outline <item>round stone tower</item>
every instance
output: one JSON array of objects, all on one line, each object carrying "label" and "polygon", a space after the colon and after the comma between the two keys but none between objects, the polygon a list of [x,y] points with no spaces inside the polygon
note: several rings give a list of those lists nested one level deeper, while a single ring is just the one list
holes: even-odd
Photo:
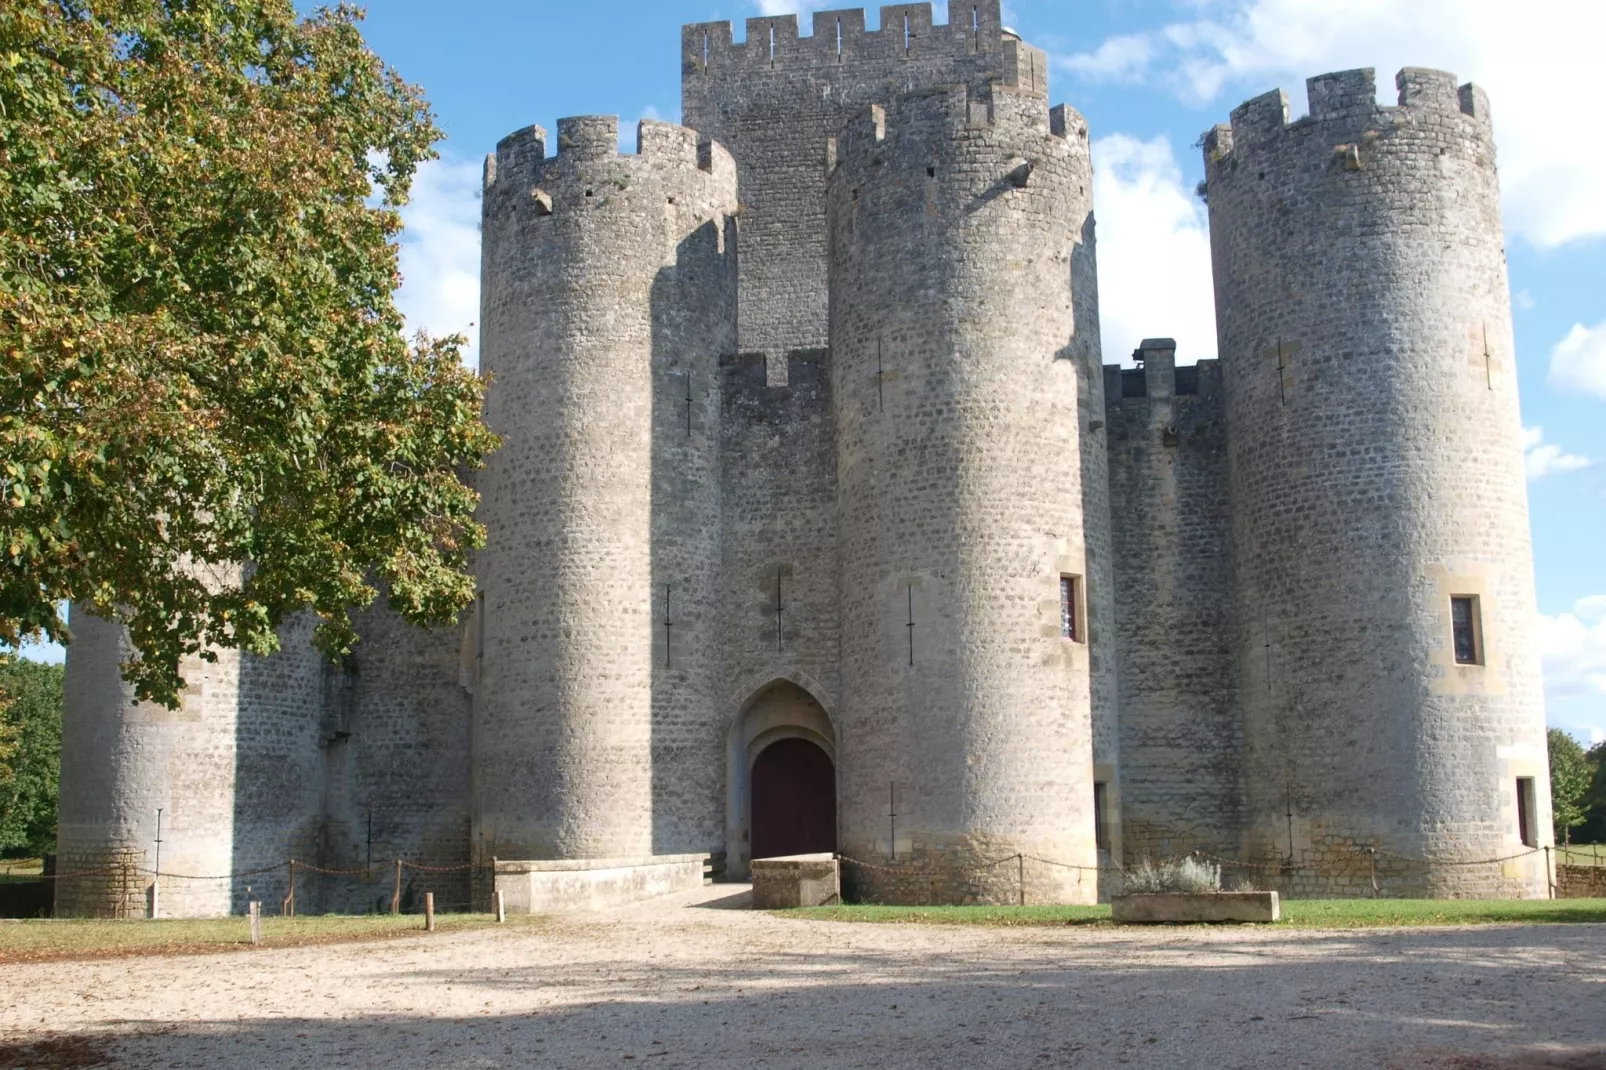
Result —
[{"label": "round stone tower", "polygon": [[193,656],[180,663],[185,684],[177,709],[136,701],[118,666],[133,653],[125,627],[74,609],[71,622],[75,639],[68,648],[64,698],[56,912],[59,916],[138,917],[147,911],[152,883],[158,883],[160,917],[206,917],[244,910],[248,883],[254,898],[275,902],[285,893],[285,861],[318,857],[319,729],[324,668],[310,641],[311,619],[299,616],[281,629],[282,652],[267,658],[221,649],[212,663]]},{"label": "round stone tower", "polygon": [[1041,93],[995,86],[977,100],[955,86],[900,97],[889,111],[870,107],[838,138],[828,196],[834,406],[838,433],[842,623],[838,758],[840,850],[863,864],[844,868],[858,895],[886,902],[1015,901],[1023,869],[1028,901],[1091,901],[1097,892],[1094,872],[1034,861],[1095,865],[1093,720],[1095,692],[1110,690],[1108,553],[1108,514],[1102,481],[1103,442],[1092,422],[1103,410],[1091,239],[1091,175],[1085,124],[1066,108],[1050,111]]},{"label": "round stone tower", "polygon": [[1251,859],[1292,862],[1280,880],[1299,894],[1371,894],[1370,847],[1386,894],[1543,896],[1547,885],[1542,852],[1495,864],[1456,864],[1517,855],[1550,841],[1550,810],[1529,527],[1494,149],[1486,97],[1445,73],[1407,68],[1398,75],[1398,107],[1379,107],[1371,69],[1309,79],[1310,116],[1291,124],[1282,92],[1251,99],[1206,138],[1207,183],[1220,349],[1226,394],[1238,617],[1237,660],[1245,732]]},{"label": "round stone tower", "polygon": [[718,653],[714,617],[718,563],[718,358],[735,352],[735,167],[726,151],[675,125],[642,122],[636,155],[621,155],[615,117],[560,119],[557,155],[547,157],[545,131],[533,126],[505,138],[486,165],[482,257],[482,368],[495,379],[486,403],[486,421],[504,440],[478,482],[489,540],[475,567],[483,585],[473,743],[475,846],[482,855],[526,859],[600,858],[715,850],[723,844],[724,726],[718,723]]}]

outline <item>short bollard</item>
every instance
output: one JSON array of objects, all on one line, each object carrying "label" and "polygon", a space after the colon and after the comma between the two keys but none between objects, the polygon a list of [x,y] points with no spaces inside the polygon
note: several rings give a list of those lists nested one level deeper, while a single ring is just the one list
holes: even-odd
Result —
[{"label": "short bollard", "polygon": [[153,880],[148,889],[147,900],[147,918],[153,920],[159,916],[160,906],[160,886],[159,881]]},{"label": "short bollard", "polygon": [[424,896],[425,926],[426,931],[431,932],[435,931],[435,919],[434,900],[432,892],[426,892]]},{"label": "short bollard", "polygon": [[493,892],[496,918],[498,923],[505,923],[506,917],[504,895],[502,889],[498,889]]},{"label": "short bollard", "polygon": [[251,944],[260,945],[262,941],[261,928],[261,901],[251,901],[248,905],[248,910]]}]

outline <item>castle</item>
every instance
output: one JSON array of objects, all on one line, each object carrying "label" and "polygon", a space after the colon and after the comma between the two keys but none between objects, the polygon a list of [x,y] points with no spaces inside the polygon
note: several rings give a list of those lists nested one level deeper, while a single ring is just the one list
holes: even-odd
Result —
[{"label": "castle", "polygon": [[[69,661],[59,854],[62,912],[125,913],[138,891],[109,873],[150,865],[160,807],[165,871],[163,891],[164,913],[218,913],[284,894],[284,858],[338,871],[422,858],[471,895],[469,869],[494,858],[621,866],[706,854],[739,879],[753,857],[836,850],[853,893],[881,901],[1092,901],[1110,868],[1140,857],[1203,851],[1265,886],[1300,895],[1545,895],[1550,818],[1532,567],[1509,302],[1488,102],[1436,70],[1402,70],[1397,106],[1378,106],[1371,70],[1311,78],[1308,116],[1293,123],[1280,91],[1249,100],[1203,139],[1221,359],[1177,368],[1170,340],[1145,340],[1130,370],[1101,354],[1089,131],[1076,111],[1049,105],[1046,56],[1000,24],[999,0],[976,0],[934,25],[929,4],[884,6],[877,31],[856,11],[751,19],[739,44],[727,22],[683,29],[683,126],[642,121],[637,152],[620,154],[616,119],[584,116],[510,134],[485,163],[481,366],[493,376],[485,417],[506,443],[477,478],[489,543],[477,559],[479,602],[454,632],[418,633],[378,607],[363,617],[361,647],[343,666],[322,665],[295,622],[279,656],[191,664],[179,711],[132,704],[115,671],[125,639],[110,624],[77,619]],[[312,878],[299,894],[327,908],[360,909],[370,892]]]}]

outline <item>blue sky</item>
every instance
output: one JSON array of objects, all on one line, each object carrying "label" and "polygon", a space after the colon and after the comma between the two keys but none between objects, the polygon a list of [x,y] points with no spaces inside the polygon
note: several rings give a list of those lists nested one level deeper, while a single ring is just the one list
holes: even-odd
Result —
[{"label": "blue sky", "polygon": [[[1405,65],[1445,68],[1489,91],[1499,147],[1528,463],[1550,721],[1584,739],[1606,738],[1606,497],[1606,142],[1589,134],[1600,40],[1606,40],[1606,5],[1597,0],[1554,0],[1536,5],[1490,0],[1009,0],[1005,21],[1054,57],[1053,97],[1082,111],[1094,136],[1101,295],[1106,361],[1126,356],[1142,336],[1173,335],[1183,360],[1216,355],[1204,209],[1192,192],[1203,171],[1194,140],[1247,97],[1281,86],[1298,114],[1305,109],[1303,78],[1332,70],[1375,66],[1383,98],[1391,97],[1394,71]],[[448,136],[441,160],[421,174],[404,239],[402,304],[412,323],[441,333],[469,328],[478,313],[478,162],[502,135],[535,121],[550,128],[563,114],[618,113],[629,130],[638,117],[679,118],[679,25],[696,21],[745,17],[842,6],[781,0],[444,3],[433,0],[370,0],[366,33],[377,52],[426,91]]]}]

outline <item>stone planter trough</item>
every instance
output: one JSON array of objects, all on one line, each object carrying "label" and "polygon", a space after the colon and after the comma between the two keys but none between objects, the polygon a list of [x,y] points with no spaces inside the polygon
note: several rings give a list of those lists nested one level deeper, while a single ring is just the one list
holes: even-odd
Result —
[{"label": "stone planter trough", "polygon": [[836,904],[840,902],[840,875],[838,859],[832,854],[822,853],[752,859],[753,905],[755,909],[783,909]]},{"label": "stone planter trough", "polygon": [[1115,922],[1133,924],[1222,922],[1274,922],[1280,920],[1280,903],[1277,891],[1257,892],[1173,893],[1145,893],[1111,896],[1112,917]]}]

